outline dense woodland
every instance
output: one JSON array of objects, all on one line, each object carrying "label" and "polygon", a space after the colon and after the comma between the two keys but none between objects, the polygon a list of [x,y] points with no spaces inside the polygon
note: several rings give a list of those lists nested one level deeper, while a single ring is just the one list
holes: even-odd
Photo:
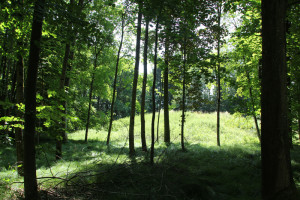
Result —
[{"label": "dense woodland", "polygon": [[[296,156],[299,152],[300,127],[300,2],[295,0],[120,0],[8,0],[1,1],[0,30],[0,133],[1,171],[13,173],[14,178],[0,177],[0,192],[16,195],[28,200],[45,199],[239,199],[294,200],[299,199],[300,177],[300,158]],[[242,163],[253,162],[259,176],[255,181],[258,186],[253,186],[251,196],[241,197],[239,193],[233,192],[227,196],[219,191],[217,184],[204,179],[174,179],[194,164],[188,164],[179,171],[174,163],[187,162],[195,163],[207,157],[214,157],[210,162],[216,164],[230,154],[233,158],[233,172]],[[98,153],[118,154],[111,166],[102,164],[92,165],[88,172],[98,172],[103,168],[107,170],[101,184],[93,179],[96,175],[84,174],[93,177],[89,181],[79,184],[82,171],[78,170],[73,175],[67,174],[59,176],[53,173],[51,169],[57,163],[67,166],[66,161],[76,155],[76,144],[83,149],[98,149]],[[240,129],[232,139],[235,143],[228,143],[227,126],[236,124],[237,119],[245,120],[251,124],[247,142],[238,142]],[[137,177],[150,173],[145,184],[156,185],[143,187],[139,194],[131,188],[122,188],[125,180],[113,179],[103,181],[105,177],[116,178],[123,172],[137,178],[130,180],[141,186]],[[202,146],[201,126],[206,126],[196,117],[211,118],[213,131],[209,136],[211,146]],[[163,181],[164,173],[168,180],[183,184],[185,180],[192,182],[172,191],[172,187]],[[52,172],[46,177],[36,173],[42,165]],[[50,179],[55,181],[46,190],[41,181]],[[76,185],[86,189],[76,198]],[[255,153],[246,154],[249,145],[254,145]],[[201,170],[206,163],[202,161],[193,171]],[[168,164],[161,162],[163,155],[168,155]],[[167,176],[166,169],[175,170],[173,176]],[[185,176],[206,177],[202,174],[188,174]],[[241,150],[227,150],[240,145]],[[21,182],[16,190],[11,186]],[[127,160],[118,162],[125,155]],[[96,189],[91,186],[99,183]],[[129,175],[123,177],[129,181]],[[109,188],[117,190],[107,192]],[[220,176],[215,171],[214,177]],[[76,184],[68,187],[75,180]],[[156,174],[162,178],[155,179]],[[229,185],[226,190],[232,191]],[[119,145],[118,150],[113,149]]]}]

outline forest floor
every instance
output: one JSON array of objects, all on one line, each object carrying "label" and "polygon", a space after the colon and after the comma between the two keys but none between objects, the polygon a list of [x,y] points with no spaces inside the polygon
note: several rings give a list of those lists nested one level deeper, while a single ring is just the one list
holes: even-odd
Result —
[{"label": "forest floor", "polygon": [[[55,142],[46,137],[41,137],[40,143],[37,147],[37,171],[38,183],[42,199],[71,199],[76,200],[83,199],[166,199],[229,200],[253,200],[260,199],[260,145],[255,133],[255,129],[252,119],[226,113],[221,113],[221,147],[216,146],[216,113],[187,113],[185,132],[186,151],[181,151],[180,138],[180,112],[170,111],[171,143],[168,147],[163,142],[163,112],[160,116],[159,141],[155,143],[155,158],[153,167],[149,163],[151,153],[141,151],[140,136],[140,121],[139,116],[136,117],[135,136],[136,153],[134,157],[128,157],[128,130],[129,118],[120,119],[114,122],[110,145],[106,147],[106,140],[107,132],[104,128],[100,130],[90,130],[88,143],[84,142],[84,131],[79,131],[69,134],[69,140],[63,147],[63,158],[59,161],[55,161]],[[16,174],[15,167],[16,158],[13,144],[0,144],[0,199],[20,199],[23,194],[23,179]],[[298,189],[300,189],[300,147],[297,143],[291,151],[294,177]],[[150,136],[151,114],[146,114],[146,123],[147,145],[150,146]]]}]

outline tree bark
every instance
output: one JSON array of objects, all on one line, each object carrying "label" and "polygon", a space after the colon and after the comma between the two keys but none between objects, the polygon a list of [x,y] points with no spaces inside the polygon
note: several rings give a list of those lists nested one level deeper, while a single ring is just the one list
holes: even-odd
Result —
[{"label": "tree bark", "polygon": [[261,103],[262,121],[261,134],[262,174],[262,199],[267,200],[294,200],[299,199],[292,175],[287,119],[287,89],[286,85],[287,81],[286,50],[286,29],[285,25],[287,0],[262,0],[262,80]]},{"label": "tree bark", "polygon": [[[60,78],[59,89],[59,90],[61,93],[61,97],[62,99],[60,99],[62,105],[64,105],[65,100],[64,99],[66,97],[62,96],[65,94],[64,90],[66,75],[68,63],[68,61],[70,54],[70,44],[71,43],[67,42],[65,48],[65,53],[64,57],[62,70]],[[62,158],[62,144],[65,133],[65,118],[63,117],[62,116],[60,121],[59,119],[57,134],[56,139],[56,160],[58,160]],[[65,113],[63,112],[62,112],[63,114]],[[72,0],[71,2],[73,2]]]},{"label": "tree bark", "polygon": [[[19,104],[23,103],[24,99],[24,65],[22,53],[20,52],[22,49],[22,43],[19,43],[20,50],[19,50],[18,54],[17,73],[17,78],[16,97],[16,103]],[[23,131],[22,128],[16,128],[15,130],[15,134],[17,158],[17,162],[18,174],[21,176],[25,175],[24,174],[24,168],[23,164],[24,156],[23,135]],[[17,117],[22,118],[23,118],[23,113],[19,110],[17,110]],[[24,124],[21,122],[19,122],[20,125]]]},{"label": "tree bark", "polygon": [[97,67],[97,63],[98,55],[100,51],[97,53],[96,53],[95,57],[94,66],[92,74],[92,79],[90,84],[89,99],[88,111],[87,116],[86,126],[85,141],[87,144],[88,134],[90,119],[91,103],[91,102],[93,90],[93,86],[95,77],[95,71]]},{"label": "tree bark", "polygon": [[[220,146],[220,109],[221,93],[220,76],[220,34],[222,33],[218,32],[217,55],[218,60],[217,71],[217,145]],[[220,27],[221,17],[221,8],[222,0],[220,4],[220,2],[218,2],[218,27]]]},{"label": "tree bark", "polygon": [[[23,36],[22,38],[18,40],[17,44],[19,48],[17,55],[18,60],[17,64],[16,73],[17,84],[16,89],[16,104],[20,104],[24,102],[24,71],[23,50]],[[24,176],[24,149],[23,136],[23,132],[22,128],[16,128],[15,131],[16,150],[17,154],[17,165],[18,173],[20,176]],[[17,108],[16,115],[17,117],[22,118],[24,117],[22,112]],[[23,0],[19,1],[20,9],[21,11],[23,8],[23,4],[24,4]],[[21,30],[23,26],[22,21],[20,21],[21,26]],[[19,15],[23,16],[22,10]],[[23,122],[19,122],[20,125],[23,125]]]},{"label": "tree bark", "polygon": [[[61,105],[63,105],[64,109],[62,112],[62,117],[59,124],[58,133],[56,139],[56,160],[61,159],[62,155],[62,142],[66,142],[67,140],[67,134],[65,130],[66,128],[66,121],[67,121],[65,116],[66,114],[66,100],[64,99],[65,91],[65,86],[68,85],[69,79],[67,76],[68,66],[71,71],[71,67],[69,64],[69,59],[73,59],[74,53],[71,49],[71,43],[74,47],[76,36],[76,35],[72,37],[72,35],[74,31],[72,28],[72,22],[69,22],[67,29],[68,36],[71,35],[68,41],[68,38],[66,42],[66,43],[64,59],[63,58],[63,63],[62,70],[60,78],[59,89],[60,92],[62,97],[61,101]],[[78,8],[74,14],[80,14],[81,10],[82,12],[84,0],[79,0],[78,4],[79,10]],[[70,0],[70,8],[69,12],[73,14],[73,8],[75,4],[74,0]]]},{"label": "tree bark", "polygon": [[[7,94],[7,87],[8,89],[7,83],[7,79],[6,75],[8,74],[7,63],[7,57],[6,53],[2,56],[1,68],[2,72],[1,73],[2,76],[1,87],[0,101],[5,101]],[[1,116],[5,116],[6,115],[6,111],[3,105],[0,105],[0,112]],[[4,40],[3,43],[3,51],[5,52],[7,52],[7,40]],[[8,29],[6,29],[5,34],[6,39],[8,34]],[[2,124],[0,125],[4,125],[4,121],[0,123]]]},{"label": "tree bark", "polygon": [[27,77],[26,81],[25,94],[25,117],[24,140],[24,180],[25,200],[35,200],[40,199],[37,188],[36,172],[35,149],[35,144],[34,138],[35,134],[36,112],[36,85],[38,69],[39,58],[40,50],[40,44],[42,33],[42,29],[44,10],[44,0],[39,0],[35,2],[33,18],[31,35],[30,46],[30,51],[29,56]]},{"label": "tree bark", "polygon": [[133,155],[135,151],[134,148],[134,125],[136,105],[136,94],[139,69],[140,53],[140,48],[141,30],[142,12],[141,13],[142,5],[143,4],[139,3],[138,23],[137,27],[137,31],[136,50],[136,56],[134,74],[132,91],[131,110],[130,115],[129,134],[129,151],[130,155]]},{"label": "tree bark", "polygon": [[147,62],[148,38],[149,21],[150,20],[146,19],[146,27],[145,34],[144,53],[144,73],[142,90],[141,103],[141,137],[142,149],[143,151],[147,151],[146,139],[145,134],[145,102],[146,94],[147,76]]},{"label": "tree bark", "polygon": [[261,144],[261,136],[259,127],[258,122],[256,115],[256,113],[254,99],[252,92],[252,88],[250,76],[248,71],[246,72],[249,86],[249,93],[252,109],[252,114],[255,124],[258,138]]},{"label": "tree bark", "polygon": [[300,105],[299,107],[300,103],[300,77],[298,77],[297,82],[298,87],[297,88],[298,103],[298,112],[297,110],[298,116],[298,129],[299,141],[300,143]]},{"label": "tree bark", "polygon": [[164,142],[168,144],[170,143],[170,132],[169,115],[169,103],[168,105],[169,100],[168,83],[169,65],[169,43],[169,27],[167,27],[166,35],[165,50],[165,64],[163,73],[164,79]]},{"label": "tree bark", "polygon": [[115,74],[113,86],[113,94],[111,106],[110,119],[108,133],[107,140],[106,144],[109,145],[111,132],[113,119],[114,105],[115,102],[116,86],[118,74],[118,69],[120,57],[120,54],[122,47],[124,35],[124,29],[125,17],[125,13],[123,13],[122,16],[122,28],[121,39],[118,52],[116,66],[115,70]]},{"label": "tree bark", "polygon": [[[155,113],[156,109],[155,96],[156,76],[157,66],[157,58],[158,40],[158,33],[159,17],[157,17],[157,19],[155,31],[155,47],[154,52],[155,50],[154,58],[154,62],[153,79],[152,96],[152,115],[151,132],[151,142],[150,159],[150,164],[153,165],[154,163],[154,152],[155,134]],[[157,139],[158,141],[158,137],[157,135]]]},{"label": "tree bark", "polygon": [[161,105],[162,97],[161,99],[162,93],[162,87],[163,87],[161,75],[161,69],[158,68],[157,71],[159,72],[157,73],[159,76],[160,91],[159,98],[158,112],[157,127],[157,136],[156,141],[159,142],[159,131],[160,117]]},{"label": "tree bark", "polygon": [[183,80],[182,87],[183,85],[182,93],[183,91],[182,98],[182,105],[181,128],[181,143],[182,151],[185,151],[184,138],[184,131],[185,115],[185,107],[186,89],[186,36],[184,39],[183,60],[184,58],[183,63]]}]

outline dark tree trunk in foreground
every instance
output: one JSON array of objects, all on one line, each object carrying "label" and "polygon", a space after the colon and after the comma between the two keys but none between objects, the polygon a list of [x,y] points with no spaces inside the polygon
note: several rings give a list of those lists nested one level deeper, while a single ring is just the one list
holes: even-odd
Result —
[{"label": "dark tree trunk in foreground", "polygon": [[[92,101],[91,103],[92,98],[93,88],[95,76],[95,71],[97,67],[97,63],[98,55],[100,52],[99,50],[98,54],[97,52],[95,56],[94,66],[92,74],[92,79],[90,85],[89,97],[89,101],[87,117],[86,126],[85,141],[87,144],[88,137],[88,133],[90,121],[90,117],[91,105]],[[96,51],[96,48],[95,49]]]},{"label": "dark tree trunk in foreground", "polygon": [[[220,31],[218,34],[217,55],[218,60],[217,71],[217,145],[220,146],[220,109],[221,93],[220,76],[220,33],[221,35]],[[221,17],[221,4],[219,1],[218,6],[218,27],[220,27]]]},{"label": "dark tree trunk in foreground", "polygon": [[262,122],[261,132],[262,176],[262,198],[265,200],[294,200],[299,199],[293,179],[292,175],[289,142],[287,118],[287,91],[286,82],[287,84],[286,67],[286,44],[285,25],[287,0],[262,0],[262,83],[261,102]]},{"label": "dark tree trunk in foreground", "polygon": [[116,90],[116,86],[118,73],[118,69],[120,57],[120,53],[122,48],[124,33],[124,31],[125,15],[123,12],[122,17],[122,26],[121,41],[119,47],[117,58],[116,66],[115,70],[115,74],[113,86],[113,94],[111,106],[110,119],[108,133],[107,140],[106,144],[109,145],[111,132],[113,119],[114,106]]},{"label": "dark tree trunk in foreground", "polygon": [[147,76],[147,60],[148,42],[148,37],[149,21],[150,20],[146,19],[146,27],[145,34],[144,53],[144,73],[142,90],[141,103],[141,137],[142,149],[143,151],[147,151],[146,139],[145,134],[145,102],[146,94]]},{"label": "dark tree trunk in foreground", "polygon": [[137,28],[137,32],[136,51],[136,56],[134,74],[132,91],[131,110],[130,116],[129,133],[129,150],[131,155],[133,155],[135,151],[134,148],[134,123],[135,117],[136,103],[136,99],[137,85],[139,69],[140,53],[140,44],[141,34],[141,30],[142,12],[141,14],[142,5],[140,2],[139,4],[138,23]]},{"label": "dark tree trunk in foreground", "polygon": [[[157,17],[156,27],[155,32],[155,47],[154,52],[155,50],[154,58],[154,62],[153,79],[152,96],[152,115],[151,132],[151,143],[150,160],[150,164],[153,165],[154,163],[154,152],[155,134],[155,113],[156,109],[155,98],[155,90],[156,80],[157,62],[157,57],[158,39],[158,32],[159,18]],[[157,135],[157,139],[158,141],[158,137]]]},{"label": "dark tree trunk in foreground", "polygon": [[169,106],[168,101],[169,103],[169,97],[168,93],[169,93],[168,89],[168,85],[169,63],[169,39],[168,32],[170,31],[168,27],[167,30],[166,36],[165,51],[165,64],[163,73],[164,79],[164,142],[168,144],[169,142],[170,144],[170,133],[169,114]]},{"label": "dark tree trunk in foreground", "polygon": [[30,44],[30,51],[29,56],[27,77],[26,81],[25,94],[25,111],[24,146],[24,180],[25,200],[36,200],[40,198],[37,189],[36,171],[35,150],[35,143],[34,138],[35,134],[36,112],[36,85],[38,68],[40,48],[40,44],[42,33],[42,29],[44,9],[45,0],[39,0],[35,2],[33,18],[31,37]]}]

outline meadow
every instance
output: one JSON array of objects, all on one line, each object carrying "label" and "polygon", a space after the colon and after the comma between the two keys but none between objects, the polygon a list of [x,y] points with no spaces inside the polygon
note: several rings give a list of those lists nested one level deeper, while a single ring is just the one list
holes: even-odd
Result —
[{"label": "meadow", "polygon": [[[84,131],[77,131],[69,134],[69,141],[63,145],[63,159],[55,162],[55,142],[47,137],[42,136],[39,144],[36,149],[38,183],[42,199],[187,199],[220,200],[253,200],[260,199],[261,165],[260,160],[260,146],[252,118],[246,117],[237,114],[221,113],[221,147],[216,146],[216,113],[210,113],[188,112],[186,117],[185,134],[185,142],[187,151],[181,151],[180,140],[180,118],[181,112],[170,111],[171,144],[166,146],[163,141],[163,112],[160,116],[159,133],[159,139],[155,144],[155,154],[154,165],[150,166],[150,149],[146,152],[141,151],[140,136],[140,118],[136,115],[135,124],[135,139],[136,153],[134,157],[128,157],[128,130],[129,118],[125,118],[114,121],[110,145],[106,146],[107,129],[104,127],[99,130],[89,130],[88,144],[84,142]],[[14,146],[10,144],[0,144],[0,199],[17,199],[22,196],[23,179],[17,175],[15,163],[16,159]],[[294,179],[298,188],[300,188],[300,146],[295,144],[291,151]],[[151,114],[146,114],[146,123],[147,145],[150,146]]]}]

